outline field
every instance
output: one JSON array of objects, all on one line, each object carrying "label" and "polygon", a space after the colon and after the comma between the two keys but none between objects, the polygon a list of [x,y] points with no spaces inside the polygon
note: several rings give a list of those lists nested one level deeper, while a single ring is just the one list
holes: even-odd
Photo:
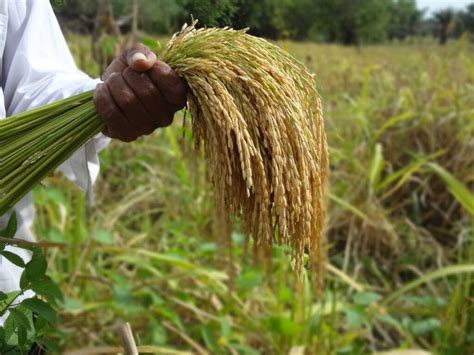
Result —
[{"label": "field", "polygon": [[[241,234],[237,220],[231,242],[214,235],[212,193],[205,181],[205,166],[200,152],[194,152],[189,124],[178,115],[173,126],[129,145],[114,143],[101,155],[102,173],[95,190],[95,207],[88,208],[82,193],[57,174],[34,191],[39,213],[35,227],[40,239],[65,244],[48,250],[49,274],[60,283],[66,298],[61,307],[62,323],[54,335],[63,349],[119,345],[116,327],[123,321],[129,321],[140,344],[157,346],[163,353],[234,354],[363,354],[392,349],[423,349],[439,354],[469,354],[474,352],[474,235],[473,231],[474,143],[474,51],[469,43],[462,40],[441,48],[433,44],[380,46],[356,48],[288,42],[278,43],[306,63],[316,75],[324,106],[331,161],[326,271],[324,290],[317,290],[307,282],[297,287],[287,249],[276,247],[271,251],[271,265],[256,263],[251,242]],[[100,72],[89,56],[87,38],[70,36],[70,44],[80,66],[94,76]],[[304,279],[315,270],[305,270]]]}]

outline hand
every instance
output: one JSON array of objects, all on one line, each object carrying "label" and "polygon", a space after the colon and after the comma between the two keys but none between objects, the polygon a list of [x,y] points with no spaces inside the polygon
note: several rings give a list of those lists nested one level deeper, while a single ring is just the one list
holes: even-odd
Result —
[{"label": "hand", "polygon": [[186,83],[166,63],[157,60],[156,56],[150,49],[143,45],[139,45],[124,52],[112,62],[106,70],[103,76],[104,83],[98,84],[93,99],[97,110],[106,123],[106,127],[103,132],[107,136],[126,142],[132,141],[143,135],[147,135],[153,132],[156,128],[168,126],[173,122],[174,113],[185,107],[188,88]]}]

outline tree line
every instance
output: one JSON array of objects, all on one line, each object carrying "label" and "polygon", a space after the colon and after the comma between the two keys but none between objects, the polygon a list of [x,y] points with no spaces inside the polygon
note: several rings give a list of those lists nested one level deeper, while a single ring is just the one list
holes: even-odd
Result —
[{"label": "tree line", "polygon": [[66,28],[76,31],[88,31],[92,32],[98,8],[106,2],[110,7],[118,27],[125,31],[131,30],[131,18],[132,8],[137,9],[138,25],[142,31],[152,34],[167,34],[175,32],[185,22],[189,22],[192,18],[199,19],[200,26],[231,26],[235,28],[249,27],[252,34],[273,39],[311,40],[321,42],[334,42],[349,45],[401,40],[417,36],[436,36],[443,45],[449,38],[459,37],[464,33],[474,34],[474,3],[459,12],[449,8],[437,12],[428,17],[423,9],[418,8],[416,0],[237,0],[64,0],[60,1],[54,0],[53,4],[62,23]]}]

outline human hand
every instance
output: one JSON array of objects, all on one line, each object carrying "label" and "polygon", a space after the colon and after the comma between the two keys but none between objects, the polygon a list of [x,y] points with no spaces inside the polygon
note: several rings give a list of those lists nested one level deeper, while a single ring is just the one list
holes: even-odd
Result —
[{"label": "human hand", "polygon": [[166,63],[157,60],[156,56],[147,46],[139,45],[131,49],[125,51],[110,64],[103,75],[104,82],[97,85],[93,100],[97,110],[106,123],[106,127],[103,132],[107,136],[126,142],[130,142],[143,135],[147,135],[153,132],[156,128],[169,126],[173,120],[174,114],[185,106],[188,89],[187,84]]}]

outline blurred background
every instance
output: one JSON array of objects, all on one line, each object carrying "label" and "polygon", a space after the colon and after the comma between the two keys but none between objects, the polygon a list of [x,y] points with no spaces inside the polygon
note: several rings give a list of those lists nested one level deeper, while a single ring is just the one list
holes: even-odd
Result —
[{"label": "blurred background", "polygon": [[[474,350],[474,137],[474,2],[461,0],[261,0],[51,0],[79,67],[96,78],[116,54],[138,40],[159,53],[173,32],[194,17],[203,26],[249,27],[251,34],[268,38],[300,59],[316,76],[323,101],[331,162],[331,171],[326,241],[327,257],[324,289],[318,291],[308,282],[297,288],[288,249],[274,246],[270,263],[257,263],[251,242],[241,233],[238,219],[230,242],[213,235],[212,193],[206,181],[202,153],[194,151],[189,125],[180,112],[174,125],[129,145],[114,143],[101,154],[102,172],[96,188],[96,207],[88,207],[81,192],[57,174],[34,191],[39,214],[35,227],[39,238],[67,245],[48,252],[50,274],[61,286],[66,298],[61,307],[62,325],[51,334],[63,349],[118,345],[117,323],[129,321],[140,344],[160,347],[164,353],[239,354],[365,354],[394,350],[420,349],[437,354],[472,354]],[[316,271],[306,269],[304,280]]]}]

